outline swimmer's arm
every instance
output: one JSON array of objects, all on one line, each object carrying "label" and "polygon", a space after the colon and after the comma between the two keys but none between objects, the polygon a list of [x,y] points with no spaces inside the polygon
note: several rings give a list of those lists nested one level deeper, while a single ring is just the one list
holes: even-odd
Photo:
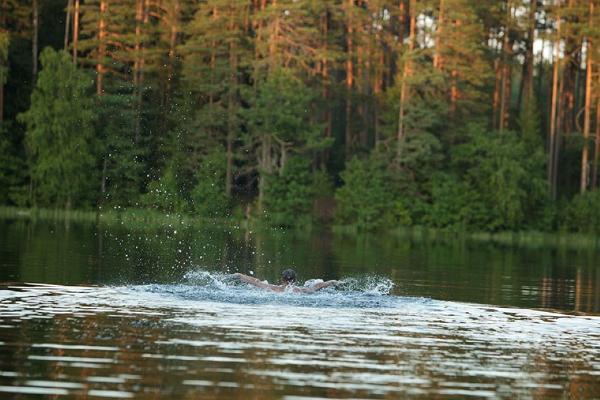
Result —
[{"label": "swimmer's arm", "polygon": [[322,282],[317,284],[312,287],[315,291],[319,290],[335,285],[339,283],[339,281],[335,280],[328,280],[330,281]]},{"label": "swimmer's arm", "polygon": [[237,278],[242,282],[264,289],[274,290],[276,291],[278,287],[278,286],[265,283],[256,278],[246,275],[240,273],[236,273],[232,275]]},{"label": "swimmer's arm", "polygon": [[302,288],[304,293],[313,293],[319,290],[324,289],[331,286],[335,285],[340,282],[336,280],[332,280],[324,282],[323,282],[316,284],[313,286],[309,288]]}]

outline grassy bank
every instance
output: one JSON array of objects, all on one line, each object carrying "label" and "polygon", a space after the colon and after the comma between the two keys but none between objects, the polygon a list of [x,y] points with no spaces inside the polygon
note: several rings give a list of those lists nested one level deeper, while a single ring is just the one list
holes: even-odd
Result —
[{"label": "grassy bank", "polygon": [[[187,214],[167,214],[153,210],[141,209],[133,209],[83,210],[45,209],[25,209],[9,207],[0,207],[0,218],[93,223],[109,226],[122,226],[135,229],[166,226],[170,227],[181,226],[196,227],[215,225],[248,227],[250,223],[257,228],[266,226],[257,220],[250,221],[243,219],[229,218],[211,219],[201,218]],[[400,239],[421,241],[440,242],[446,242],[467,241],[471,243],[494,243],[505,246],[540,248],[563,247],[577,249],[591,249],[600,248],[600,236],[592,234],[576,233],[563,231],[555,232],[471,232],[463,230],[451,230],[437,229],[418,226],[414,227],[400,227],[387,232],[367,233],[361,232],[353,226],[331,226],[332,231],[336,234],[358,236],[356,235],[391,235]]]},{"label": "grassy bank", "polygon": [[88,210],[40,209],[36,208],[26,209],[7,207],[0,207],[0,218],[8,218],[53,221],[64,221],[96,223],[107,225],[122,225],[127,227],[162,226],[196,226],[216,224],[223,225],[240,225],[245,222],[232,219],[213,219],[199,218],[191,215],[183,214],[167,214],[153,210],[141,209],[128,209]]}]

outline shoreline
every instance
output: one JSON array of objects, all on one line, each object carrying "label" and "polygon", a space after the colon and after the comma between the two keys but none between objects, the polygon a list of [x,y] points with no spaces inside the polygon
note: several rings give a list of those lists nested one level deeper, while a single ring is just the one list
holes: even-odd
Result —
[{"label": "shoreline", "polygon": [[166,214],[155,210],[141,209],[73,210],[33,208],[0,207],[0,220],[17,219],[35,221],[57,221],[101,224],[107,226],[124,226],[129,228],[184,227],[218,226],[257,230],[262,229],[275,229],[296,232],[328,231],[335,235],[356,237],[373,238],[383,235],[390,235],[396,238],[416,241],[443,242],[489,243],[512,247],[543,247],[558,248],[565,247],[577,249],[595,249],[600,247],[600,236],[589,233],[571,232],[562,230],[551,232],[525,231],[477,232],[460,229],[441,229],[418,226],[403,226],[389,230],[371,231],[360,231],[354,226],[326,225],[313,225],[309,227],[289,228],[272,227],[256,219],[242,219],[233,217],[223,218],[204,218],[186,214]]}]

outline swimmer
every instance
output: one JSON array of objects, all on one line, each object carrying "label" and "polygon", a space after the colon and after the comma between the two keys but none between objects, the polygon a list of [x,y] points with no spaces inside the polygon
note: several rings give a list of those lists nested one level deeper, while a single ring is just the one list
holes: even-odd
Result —
[{"label": "swimmer", "polygon": [[315,284],[311,287],[299,287],[295,286],[296,280],[296,275],[295,271],[291,269],[287,269],[281,273],[281,285],[275,285],[263,282],[256,278],[239,273],[232,274],[234,277],[245,283],[253,285],[262,289],[269,290],[276,292],[283,292],[287,290],[291,290],[295,293],[313,293],[317,291],[334,285],[339,282],[336,280],[332,280]]}]

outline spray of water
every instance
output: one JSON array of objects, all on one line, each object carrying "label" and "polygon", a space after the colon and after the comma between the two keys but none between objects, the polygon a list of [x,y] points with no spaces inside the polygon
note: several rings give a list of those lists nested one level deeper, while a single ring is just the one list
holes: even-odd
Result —
[{"label": "spray of water", "polygon": [[[295,293],[291,291],[276,293],[254,287],[243,283],[230,274],[218,272],[212,272],[202,268],[193,268],[185,274],[182,282],[177,284],[161,284],[134,286],[130,287],[131,290],[162,294],[188,300],[226,302],[242,304],[285,304],[301,306],[330,307],[389,307],[394,305],[398,298],[390,295],[392,289],[394,285],[390,279],[375,275],[345,278],[341,279],[335,287],[331,287],[309,294]],[[323,281],[320,279],[310,279],[300,286],[311,287]]]}]

